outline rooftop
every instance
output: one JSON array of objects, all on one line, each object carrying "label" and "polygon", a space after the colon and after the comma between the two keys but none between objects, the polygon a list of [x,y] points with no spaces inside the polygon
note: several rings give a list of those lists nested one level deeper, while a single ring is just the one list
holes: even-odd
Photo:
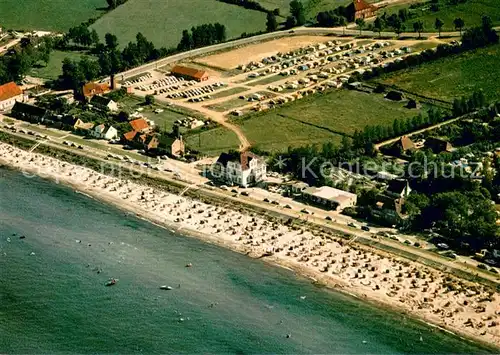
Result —
[{"label": "rooftop", "polygon": [[353,199],[357,198],[357,195],[343,190],[341,190],[327,186],[320,187],[310,187],[303,190],[304,193],[310,195],[318,197],[324,199],[334,201],[344,201],[347,199]]},{"label": "rooftop", "polygon": [[12,98],[22,94],[22,90],[13,82],[9,82],[0,86],[0,101],[4,101]]}]

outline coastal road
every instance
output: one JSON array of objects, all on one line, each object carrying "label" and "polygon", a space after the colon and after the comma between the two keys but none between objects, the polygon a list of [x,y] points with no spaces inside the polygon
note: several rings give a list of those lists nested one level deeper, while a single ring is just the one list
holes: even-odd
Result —
[{"label": "coastal road", "polygon": [[[434,253],[387,239],[373,239],[373,234],[330,221],[326,221],[315,216],[296,211],[286,210],[267,203],[257,201],[251,198],[238,195],[234,196],[228,192],[206,186],[197,186],[196,193],[221,203],[245,207],[263,214],[286,219],[290,218],[300,220],[312,226],[336,233],[341,233],[356,238],[356,243],[361,244],[403,257],[446,272],[466,275],[470,279],[500,285],[500,280],[498,276],[484,271],[459,261],[448,259]],[[103,164],[113,165],[143,176],[146,175],[184,189],[191,187],[191,183],[168,177],[165,173],[158,172],[150,169],[138,168],[129,164],[111,162],[87,152],[76,149],[67,148],[50,142],[43,142],[42,145],[65,151],[99,161]],[[17,133],[9,132],[0,127],[0,131],[14,136],[33,141],[33,145],[39,143],[34,137]]]}]

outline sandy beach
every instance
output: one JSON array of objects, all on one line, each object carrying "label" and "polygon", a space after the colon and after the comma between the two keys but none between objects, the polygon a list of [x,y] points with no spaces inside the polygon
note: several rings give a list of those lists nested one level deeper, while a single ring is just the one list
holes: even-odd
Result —
[{"label": "sandy beach", "polygon": [[[241,213],[228,208],[205,204],[187,197],[175,195],[161,190],[100,174],[90,169],[59,161],[53,158],[28,152],[0,142],[0,163],[20,170],[26,174],[33,174],[69,185],[81,192],[129,211],[160,225],[247,254],[252,257],[262,257],[276,264],[293,269],[299,274],[313,278],[326,285],[352,294],[370,301],[402,311],[458,334],[500,347],[500,300],[498,292],[481,285],[469,282],[416,263],[390,256],[378,251],[368,249],[334,235],[314,234],[304,229],[271,222],[257,215]],[[191,261],[196,266],[196,260]]]}]

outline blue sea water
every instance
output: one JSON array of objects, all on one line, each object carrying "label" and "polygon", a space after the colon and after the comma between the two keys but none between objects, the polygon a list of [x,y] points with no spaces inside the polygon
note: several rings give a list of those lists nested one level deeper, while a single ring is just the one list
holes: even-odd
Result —
[{"label": "blue sea water", "polygon": [[[37,178],[27,178],[16,172],[0,168],[0,353],[309,353],[363,354],[432,353],[478,353],[487,351],[481,346],[442,332],[402,315],[370,305],[345,295],[317,287],[290,272],[198,240],[170,232],[77,193],[71,189]],[[112,277],[120,279],[115,286],[105,287],[105,282]],[[168,291],[158,289],[163,284],[174,288]]]}]

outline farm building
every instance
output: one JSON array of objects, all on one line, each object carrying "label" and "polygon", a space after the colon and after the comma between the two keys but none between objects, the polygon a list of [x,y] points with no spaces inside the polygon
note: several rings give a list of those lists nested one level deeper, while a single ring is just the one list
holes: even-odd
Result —
[{"label": "farm building", "polygon": [[204,81],[208,80],[208,73],[205,71],[194,68],[187,67],[178,65],[177,65],[171,70],[171,74],[173,75],[182,77],[186,79],[200,81]]},{"label": "farm building", "polygon": [[0,86],[0,111],[8,110],[13,107],[16,102],[23,102],[24,98],[22,90],[14,82],[10,82]]},{"label": "farm building", "polygon": [[362,19],[369,18],[375,16],[377,8],[374,6],[368,3],[364,0],[354,0],[351,4],[347,6],[348,20],[353,23],[357,19]]}]

